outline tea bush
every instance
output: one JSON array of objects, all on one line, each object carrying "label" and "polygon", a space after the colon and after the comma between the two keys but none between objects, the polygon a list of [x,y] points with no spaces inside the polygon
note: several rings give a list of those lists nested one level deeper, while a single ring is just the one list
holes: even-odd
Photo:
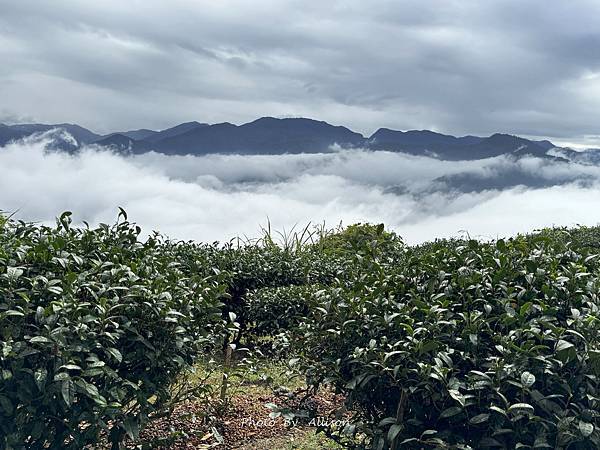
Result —
[{"label": "tea bush", "polygon": [[252,320],[248,331],[254,336],[271,336],[278,333],[296,329],[306,318],[310,312],[311,306],[309,302],[311,298],[310,294],[318,289],[318,285],[301,285],[299,286],[289,286],[273,288],[264,288],[249,293],[246,304],[247,313]]},{"label": "tea bush", "polygon": [[374,224],[362,224],[358,223],[347,227],[324,235],[315,245],[321,252],[343,258],[349,263],[356,254],[361,254],[368,255],[372,257],[388,257],[397,256],[399,251],[403,246],[402,240],[393,232],[385,231],[384,224],[372,225]]},{"label": "tea bush", "polygon": [[[245,339],[250,342],[255,336],[278,332],[281,327],[276,320],[265,321],[266,308],[277,307],[277,311],[270,314],[273,320],[282,309],[272,293],[276,292],[282,298],[282,305],[290,306],[301,297],[291,299],[286,296],[294,290],[269,291],[256,295],[263,289],[272,289],[326,283],[335,278],[343,269],[337,265],[335,260],[312,248],[285,248],[275,245],[257,245],[235,246],[231,243],[213,252],[214,264],[222,273],[224,282],[227,287],[227,297],[223,299],[224,305],[224,315],[235,314],[235,319],[239,326],[233,339],[236,344]],[[251,294],[253,303],[248,305],[248,298]],[[264,300],[264,306],[259,305]]]},{"label": "tea bush", "polygon": [[[204,257],[200,259],[204,266],[196,265],[198,272],[208,273],[216,267],[221,271],[227,288],[227,294],[224,298],[224,318],[233,313],[239,326],[233,339],[236,344],[244,339],[248,345],[257,337],[275,334],[284,329],[294,328],[307,313],[307,303],[299,293],[317,285],[328,285],[338,278],[343,277],[353,263],[351,256],[366,249],[368,256],[388,257],[402,247],[401,241],[395,234],[384,231],[383,225],[357,224],[342,230],[327,232],[321,230],[322,238],[299,245],[277,245],[268,233],[260,242],[240,244],[237,240],[221,246],[216,245],[200,247]],[[192,254],[188,260],[194,259],[195,252]]]},{"label": "tea bush", "polygon": [[583,253],[596,253],[600,252],[600,227],[579,226],[575,228],[558,227],[543,229],[528,235],[527,237],[530,242],[538,242],[542,241],[551,242],[555,245],[561,245],[565,248],[571,248]]},{"label": "tea bush", "polygon": [[328,429],[329,433],[350,446],[381,449],[388,448],[549,448],[600,449],[599,415],[600,377],[600,303],[599,256],[571,248],[563,240],[519,238],[488,243],[473,241],[447,241],[415,249],[407,248],[396,259],[360,258],[346,277],[312,295],[316,303],[303,326],[302,363],[309,382],[315,386],[327,384],[346,395],[346,406],[353,414],[353,424],[342,430]]},{"label": "tea bush", "polygon": [[112,226],[101,225],[97,228],[72,228],[68,213],[64,213],[53,228],[2,219],[0,226],[0,449],[28,448],[79,449],[96,442],[103,432],[117,449],[125,434],[134,437],[152,414],[160,411],[171,395],[169,388],[172,382],[201,355],[219,343],[222,335],[221,302],[223,291],[217,275],[198,274],[191,269],[198,265],[187,257],[192,249],[199,259],[203,255],[186,244],[168,242],[156,235],[140,241],[140,230],[125,220]]}]

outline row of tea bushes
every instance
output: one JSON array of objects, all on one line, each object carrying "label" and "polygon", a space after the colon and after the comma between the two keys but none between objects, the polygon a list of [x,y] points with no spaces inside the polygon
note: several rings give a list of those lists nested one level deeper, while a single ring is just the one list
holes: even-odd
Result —
[{"label": "row of tea bushes", "polygon": [[79,448],[96,443],[102,433],[117,449],[126,434],[134,438],[153,413],[160,411],[171,395],[169,388],[178,375],[189,368],[197,358],[218,345],[224,324],[221,313],[224,286],[216,271],[211,275],[191,270],[183,255],[189,254],[189,244],[167,242],[156,236],[140,241],[140,230],[124,220],[113,226],[102,225],[97,228],[72,228],[68,212],[57,221],[57,227],[38,226],[1,219],[0,226],[0,449]]},{"label": "row of tea bushes", "polygon": [[306,301],[314,305],[299,334],[301,365],[313,386],[330,385],[346,396],[346,406],[353,415],[350,426],[325,430],[349,446],[360,448],[472,448],[545,448],[600,449],[600,297],[600,260],[589,241],[590,232],[576,234],[585,237],[585,245],[573,246],[562,232],[483,243],[475,241],[441,241],[416,248],[407,248],[391,258],[367,257],[368,249],[358,255],[352,270],[329,286],[314,293]]},{"label": "row of tea bushes", "polygon": [[351,448],[599,448],[598,378],[600,374],[599,317],[599,258],[595,254],[600,238],[598,228],[554,229],[505,241],[486,243],[469,240],[438,241],[410,248],[381,225],[354,225],[301,245],[279,246],[268,239],[256,245],[212,245],[169,241],[156,234],[144,239],[122,211],[120,223],[75,229],[66,212],[53,228],[0,219],[0,449],[39,448],[82,448],[107,438],[117,449],[125,436],[135,437],[143,426],[170,403],[174,383],[202,357],[218,356],[227,343],[261,347],[266,342],[283,357],[293,352],[295,367],[303,370],[311,387],[331,386],[346,396],[346,407],[353,416],[346,427],[325,430]]}]

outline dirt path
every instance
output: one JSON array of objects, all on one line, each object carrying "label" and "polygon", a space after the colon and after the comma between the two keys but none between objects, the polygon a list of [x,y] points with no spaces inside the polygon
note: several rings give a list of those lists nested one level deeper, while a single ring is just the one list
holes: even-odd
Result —
[{"label": "dirt path", "polygon": [[[227,411],[221,419],[221,425],[217,428],[207,429],[206,423],[198,419],[203,411],[200,411],[201,405],[190,402],[178,406],[171,417],[158,420],[149,425],[141,434],[144,441],[154,440],[170,436],[174,432],[178,434],[175,440],[169,444],[158,448],[173,450],[204,449],[288,449],[336,448],[327,446],[320,446],[314,434],[315,428],[299,421],[292,425],[281,417],[273,418],[269,416],[271,410],[265,405],[273,403],[281,406],[286,400],[272,395],[258,395],[255,393],[238,395],[232,398]],[[311,398],[309,406],[317,417],[330,417],[332,413],[341,403],[341,398],[330,393],[324,393]]]},{"label": "dirt path", "polygon": [[295,450],[293,449],[304,450],[331,449],[338,448],[332,443],[327,441],[325,437],[315,435],[314,429],[310,428],[302,428],[300,429],[292,429],[286,434],[275,437],[269,438],[258,439],[240,444],[240,446],[234,448],[248,450]]}]

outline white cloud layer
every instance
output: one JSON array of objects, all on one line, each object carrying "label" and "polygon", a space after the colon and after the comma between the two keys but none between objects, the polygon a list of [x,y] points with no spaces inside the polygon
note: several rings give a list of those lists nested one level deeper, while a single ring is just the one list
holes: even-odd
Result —
[{"label": "white cloud layer", "polygon": [[546,226],[600,223],[600,167],[532,158],[518,160],[502,157],[470,162],[453,162],[386,152],[344,151],[328,154],[264,156],[217,155],[201,156],[168,156],[152,153],[127,158],[91,146],[74,155],[44,150],[53,134],[47,134],[39,138],[32,138],[0,148],[0,209],[26,220],[49,222],[63,210],[73,211],[75,219],[93,223],[114,221],[119,205],[147,232],[158,230],[173,238],[203,241],[224,240],[240,235],[257,236],[269,219],[272,229],[286,230],[312,222],[331,226],[361,222],[384,223],[411,243],[468,233],[480,237],[504,236]]}]

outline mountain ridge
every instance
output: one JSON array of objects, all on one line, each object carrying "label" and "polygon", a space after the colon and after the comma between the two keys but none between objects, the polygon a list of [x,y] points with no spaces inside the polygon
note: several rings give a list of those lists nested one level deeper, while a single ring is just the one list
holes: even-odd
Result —
[{"label": "mountain ridge", "polygon": [[318,153],[331,151],[332,146],[337,145],[342,148],[364,148],[372,150],[382,150],[434,157],[446,160],[468,160],[488,158],[507,154],[557,158],[547,154],[552,148],[559,148],[548,140],[536,141],[505,133],[496,133],[486,137],[468,135],[459,137],[428,130],[411,130],[403,131],[380,127],[369,138],[346,127],[308,118],[284,118],[262,117],[239,126],[228,122],[213,124],[190,121],[162,130],[141,129],[117,132],[101,135],[75,124],[26,124],[10,125],[0,124],[0,147],[11,141],[56,128],[63,128],[75,138],[79,146],[90,144],[105,146],[121,152],[138,154],[152,151],[174,155],[202,155],[214,153],[259,154]]}]

